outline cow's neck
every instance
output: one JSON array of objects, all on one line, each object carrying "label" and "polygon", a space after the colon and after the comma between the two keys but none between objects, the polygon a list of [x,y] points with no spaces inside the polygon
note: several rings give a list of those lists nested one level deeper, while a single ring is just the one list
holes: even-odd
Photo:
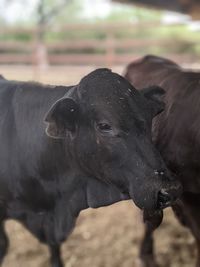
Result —
[{"label": "cow's neck", "polygon": [[[68,207],[67,201],[71,204],[70,209],[73,210],[73,213],[78,215],[81,210],[88,208],[96,208],[110,205],[119,201],[129,199],[129,196],[122,194],[116,187],[111,184],[107,184],[104,182],[99,180],[94,177],[89,177],[83,174],[79,174],[72,176],[71,174],[67,177],[61,179],[62,183],[64,183],[59,186],[61,191],[63,187],[62,195],[66,202]],[[67,179],[67,185],[62,181]],[[67,188],[67,192],[65,189],[63,188]]]}]

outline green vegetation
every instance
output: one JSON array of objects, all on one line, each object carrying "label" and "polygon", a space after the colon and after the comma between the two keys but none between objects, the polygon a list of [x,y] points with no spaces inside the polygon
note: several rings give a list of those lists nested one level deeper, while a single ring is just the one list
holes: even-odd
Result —
[{"label": "green vegetation", "polygon": [[[42,42],[49,44],[62,42],[82,40],[107,40],[108,36],[107,29],[95,29],[95,27],[91,29],[64,29],[62,26],[75,23],[82,24],[95,24],[110,23],[114,24],[121,23],[134,23],[127,28],[120,27],[112,33],[114,39],[119,41],[125,38],[135,40],[142,40],[146,45],[123,49],[119,48],[117,49],[118,53],[123,53],[129,51],[136,54],[149,53],[154,53],[158,54],[167,53],[180,53],[184,54],[189,53],[194,55],[198,55],[200,51],[200,35],[196,32],[191,31],[187,25],[163,25],[160,23],[163,13],[159,11],[155,11],[147,9],[134,7],[124,5],[113,5],[111,12],[102,18],[97,16],[91,17],[87,17],[83,15],[84,5],[83,6],[84,1],[78,0],[39,0],[33,11],[31,16],[27,20],[27,24],[30,28],[34,28],[37,26],[45,29],[40,37]],[[0,34],[0,40],[29,42],[34,41],[35,36],[28,32],[19,31],[17,33],[6,31]],[[104,49],[100,47],[92,48],[88,48],[82,49],[65,48],[59,49],[54,48],[53,51],[57,53],[62,50],[70,53],[75,52],[102,53]],[[151,40],[158,41],[158,45],[156,44],[148,45]],[[0,17],[0,22],[6,24],[6,20]],[[23,22],[19,20],[16,24],[24,26]],[[159,45],[159,40],[161,40],[163,45]],[[137,23],[137,26],[133,26]]]}]

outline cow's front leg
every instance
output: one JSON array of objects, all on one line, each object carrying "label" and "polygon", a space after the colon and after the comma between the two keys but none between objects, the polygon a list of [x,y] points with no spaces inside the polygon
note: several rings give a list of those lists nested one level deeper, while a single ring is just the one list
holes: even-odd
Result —
[{"label": "cow's front leg", "polygon": [[60,248],[62,247],[58,244],[54,244],[56,245],[49,245],[50,256],[51,266],[52,267],[64,267],[63,261],[62,261],[61,257],[61,253]]},{"label": "cow's front leg", "polygon": [[158,212],[152,214],[144,210],[143,217],[145,225],[145,230],[143,239],[141,244],[140,251],[141,266],[144,267],[158,267],[158,265],[156,262],[154,254],[153,237],[153,233],[156,228],[161,224],[163,216],[163,212],[161,211],[156,211]]},{"label": "cow's front leg", "polygon": [[200,267],[200,240],[196,240],[197,248],[197,256],[196,267]]},{"label": "cow's front leg", "polygon": [[3,222],[0,222],[0,265],[1,265],[6,254],[7,253],[8,245],[9,244],[7,236],[4,229],[4,225]]},{"label": "cow's front leg", "polygon": [[179,220],[183,225],[188,227],[191,231],[196,241],[197,249],[197,256],[196,267],[200,267],[200,194],[197,194],[189,192],[184,192],[180,200],[173,204],[172,207],[175,214]]}]

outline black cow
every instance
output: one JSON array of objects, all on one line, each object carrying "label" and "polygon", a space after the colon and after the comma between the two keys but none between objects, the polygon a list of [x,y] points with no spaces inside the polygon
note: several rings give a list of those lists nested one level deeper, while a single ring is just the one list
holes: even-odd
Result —
[{"label": "black cow", "polygon": [[[170,60],[154,56],[146,56],[129,64],[125,72],[125,77],[139,89],[157,84],[163,87],[166,92],[164,99],[166,106],[166,110],[154,120],[153,137],[157,148],[160,152],[169,168],[177,177],[181,182],[183,186],[183,194],[181,198],[177,203],[172,205],[173,210],[182,224],[189,227],[195,238],[197,243],[198,252],[197,267],[200,267],[200,160],[200,112],[200,73],[195,71],[184,69]],[[162,219],[162,213],[151,217],[144,215],[144,219],[146,222],[146,229],[144,238],[141,249],[141,257],[146,267],[153,267],[157,266],[153,255],[153,241],[152,236],[153,232],[159,225]]]},{"label": "black cow", "polygon": [[0,80],[0,210],[1,214],[0,235],[0,256],[1,262],[7,250],[8,242],[3,225],[4,220],[10,218],[18,220],[42,242],[48,244],[50,249],[52,266],[57,267],[63,266],[60,256],[60,244],[65,240],[72,229],[80,211],[89,207],[95,208],[111,204],[124,199],[133,199],[137,206],[151,211],[168,206],[177,196],[180,192],[180,184],[170,176],[159,154],[151,143],[151,122],[153,117],[163,110],[163,103],[157,99],[164,91],[158,87],[151,88],[140,93],[136,90],[122,77],[106,69],[98,69],[82,79],[78,85],[69,87],[61,86],[45,86],[37,83]]}]

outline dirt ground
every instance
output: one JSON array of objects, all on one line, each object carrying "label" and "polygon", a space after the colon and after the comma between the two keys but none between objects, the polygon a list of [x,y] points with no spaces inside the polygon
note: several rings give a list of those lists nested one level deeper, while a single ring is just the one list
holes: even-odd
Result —
[{"label": "dirt ground", "polygon": [[[139,210],[135,208],[131,201],[125,201],[108,207],[100,208],[96,210],[91,209],[81,212],[76,225],[75,229],[67,241],[62,247],[62,252],[65,264],[65,267],[139,267],[138,250],[143,231],[142,222]],[[156,252],[158,261],[161,267],[189,267],[194,266],[195,248],[194,241],[189,232],[178,224],[170,210],[167,210],[164,221],[156,233]],[[18,223],[12,221],[6,222],[6,229],[9,234],[10,242],[10,249],[2,267],[19,267],[23,266],[34,267],[48,267],[48,252],[46,247],[42,245],[26,230]]]},{"label": "dirt ground", "polygon": [[[81,212],[76,225],[75,229],[67,241],[63,244],[62,251],[65,267],[139,267],[138,250],[143,231],[142,221],[139,210],[135,207],[132,201],[126,201],[104,208],[100,208],[95,210],[91,209]],[[190,267],[194,266],[195,258],[195,243],[189,231],[181,226],[176,220],[170,209],[165,210],[165,217],[161,227],[155,232],[156,248],[156,255],[161,267]],[[23,266],[34,267],[48,267],[48,252],[46,246],[42,245],[26,230],[18,223],[9,220],[6,224],[6,228],[10,241],[10,246],[8,254],[4,262],[3,267],[19,267]],[[26,67],[20,67],[0,66],[0,73],[9,79],[26,80],[38,80],[47,83],[69,85],[78,82],[81,77],[95,68],[91,66],[85,67],[66,67],[52,68],[39,72]],[[113,69],[121,73],[123,67],[120,66]]]}]

